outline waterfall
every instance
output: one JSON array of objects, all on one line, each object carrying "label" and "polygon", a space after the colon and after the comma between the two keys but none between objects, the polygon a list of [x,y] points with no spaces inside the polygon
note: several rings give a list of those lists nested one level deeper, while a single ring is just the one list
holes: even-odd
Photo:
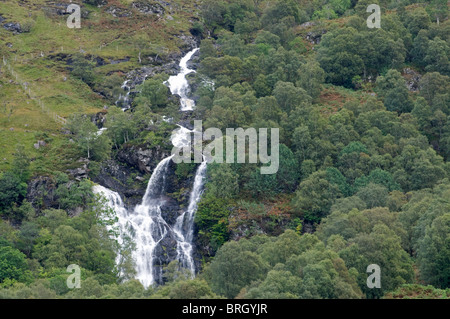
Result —
[{"label": "waterfall", "polygon": [[149,181],[142,203],[135,207],[133,214],[130,216],[131,228],[136,245],[136,250],[132,253],[136,263],[137,278],[146,288],[155,282],[156,277],[161,282],[161,269],[155,269],[154,265],[155,255],[155,249],[162,240],[171,232],[171,228],[161,216],[161,206],[164,201],[163,197],[166,186],[166,180],[168,165],[173,156],[161,160],[155,169]]},{"label": "waterfall", "polygon": [[195,72],[195,70],[189,69],[187,65],[188,61],[192,58],[192,56],[200,49],[196,48],[185,55],[181,60],[179,65],[180,67],[180,71],[177,75],[169,77],[168,81],[167,81],[172,94],[176,94],[180,96],[181,111],[192,111],[196,103],[191,99],[188,98],[189,89],[189,85],[185,76],[190,73]]},{"label": "waterfall", "polygon": [[[118,219],[116,225],[118,227],[119,233],[118,243],[121,245],[123,244],[123,238],[121,235],[125,233],[128,223],[128,212],[119,194],[100,185],[95,185],[92,189],[93,193],[102,195],[106,198],[108,206],[114,210]],[[116,264],[120,265],[121,258],[120,251],[116,258]]]},{"label": "waterfall", "polygon": [[192,190],[190,196],[188,208],[185,212],[178,217],[175,224],[174,231],[177,236],[177,258],[179,261],[181,266],[190,270],[193,277],[195,273],[195,266],[193,260],[192,252],[193,248],[192,245],[194,225],[194,215],[197,209],[197,204],[200,200],[203,186],[203,181],[206,171],[206,161],[204,160],[198,168],[196,173]]},{"label": "waterfall", "polygon": [[130,101],[129,96],[131,91],[131,87],[128,84],[129,80],[125,80],[121,86],[121,89],[125,91],[126,93],[124,94],[120,93],[118,98],[115,103],[117,107],[118,106],[121,106],[122,110],[124,111],[130,108]]},{"label": "waterfall", "polygon": [[[177,238],[177,259],[182,267],[189,269],[192,275],[195,276],[195,266],[193,258],[193,248],[192,244],[194,225],[194,216],[197,209],[197,205],[200,199],[203,188],[207,165],[205,158],[197,169],[194,180],[193,186],[191,191],[187,210],[178,217],[174,226],[173,230]],[[175,76],[171,76],[167,81],[172,94],[178,94],[180,97],[181,111],[191,111],[195,106],[195,102],[188,98],[189,89],[189,85],[185,75],[196,71],[188,68],[187,63],[199,49],[196,48],[186,54],[180,61],[180,72]],[[186,145],[190,145],[190,138],[192,131],[178,124],[179,128],[171,138],[172,144],[177,147],[181,147]]]},{"label": "waterfall", "polygon": [[[108,200],[109,206],[117,212],[120,237],[127,235],[132,238],[136,246],[132,253],[136,268],[136,277],[146,288],[155,283],[159,284],[163,283],[162,264],[160,254],[164,253],[164,243],[176,243],[176,256],[172,259],[177,259],[182,267],[188,269],[194,277],[196,270],[193,255],[193,245],[194,219],[197,206],[202,194],[207,165],[205,158],[196,171],[187,209],[179,215],[172,226],[163,218],[161,208],[166,202],[165,196],[169,164],[173,157],[173,155],[162,160],[153,171],[147,186],[142,202],[131,211],[127,211],[121,199],[119,194],[98,185],[92,190],[96,193],[103,193]],[[188,111],[194,108],[195,102],[187,97],[189,90],[189,86],[185,76],[191,72],[196,72],[187,67],[188,62],[198,49],[189,52],[180,61],[180,73],[176,76],[171,76],[167,82],[172,93],[180,95],[180,111]],[[172,134],[171,139],[173,145],[179,147],[190,145],[192,131],[178,124],[179,128]],[[129,88],[126,80],[121,88]],[[119,100],[128,101],[122,96]],[[123,241],[119,237],[119,243]]]}]

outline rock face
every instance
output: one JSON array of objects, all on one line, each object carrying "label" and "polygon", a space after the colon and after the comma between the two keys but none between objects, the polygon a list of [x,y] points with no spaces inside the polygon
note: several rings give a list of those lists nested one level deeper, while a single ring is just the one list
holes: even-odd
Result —
[{"label": "rock face", "polygon": [[142,147],[134,146],[125,146],[117,153],[117,159],[121,162],[125,163],[130,166],[138,169],[141,173],[146,174],[151,173],[155,167],[156,167],[160,160],[170,155],[169,152],[161,150],[161,147],[156,147],[152,149],[146,149]]},{"label": "rock face", "polygon": [[67,173],[72,176],[75,180],[80,181],[83,179],[86,179],[88,176],[89,171],[88,168],[89,160],[87,159],[82,159],[78,160],[78,163],[81,163],[81,166],[77,168],[68,170]]},{"label": "rock face", "polygon": [[411,91],[415,92],[419,90],[419,83],[422,76],[417,72],[414,70],[410,68],[407,68],[403,69],[402,74],[405,79],[408,90]]},{"label": "rock face", "polygon": [[[152,148],[148,148],[144,145],[139,146],[131,145],[123,145],[121,149],[117,154],[115,158],[104,162],[100,168],[100,172],[93,178],[94,182],[104,186],[119,193],[122,197],[124,202],[129,209],[138,204],[140,204],[145,193],[148,181],[153,171],[162,159],[170,156],[170,152],[158,146]],[[178,180],[174,172],[176,168],[175,164],[171,162],[168,183],[168,194],[175,193],[181,182],[182,188],[188,189],[192,186],[187,182]],[[172,210],[177,205],[182,205],[182,203],[177,203],[172,201],[168,201],[168,209]],[[188,196],[188,192],[184,192],[181,197]]]},{"label": "rock face", "polygon": [[323,35],[326,33],[326,30],[320,30],[316,31],[311,31],[307,33],[306,38],[310,43],[315,44],[319,44]]},{"label": "rock face", "polygon": [[38,210],[52,208],[57,208],[57,204],[55,200],[55,195],[56,185],[55,181],[51,178],[46,176],[40,176],[28,182],[27,197],[27,201],[31,203],[34,208]]},{"label": "rock face", "polygon": [[[94,179],[95,182],[119,193],[129,214],[136,214],[135,207],[143,203],[144,195],[151,175],[162,159],[167,158],[170,154],[158,148],[146,149],[145,147],[129,146],[120,151],[115,160],[109,160],[102,165],[100,172]],[[158,206],[160,204],[161,216],[170,227],[174,227],[178,217],[184,213],[189,203],[190,194],[193,184],[196,168],[193,169],[188,176],[178,177],[176,173],[176,164],[170,160],[166,173],[164,175],[164,183],[162,195],[158,195]],[[176,233],[169,230],[156,247],[153,253],[156,257],[153,263],[155,278],[162,278],[156,280],[157,284],[163,284],[163,268],[172,261],[177,258],[177,246]],[[193,247],[195,268],[200,270],[201,264],[201,257],[194,241]],[[142,173],[149,171],[146,175]]]},{"label": "rock face", "polygon": [[[116,160],[108,160],[101,165],[100,172],[93,179],[94,182],[104,186],[119,193],[127,207],[133,207],[140,203],[145,192],[146,183],[146,179],[140,176],[136,169]],[[134,180],[131,176],[135,176]],[[140,177],[138,180],[136,177]]]},{"label": "rock face", "polygon": [[3,28],[16,34],[21,33],[22,33],[22,29],[20,24],[18,23],[10,22],[3,24]]}]

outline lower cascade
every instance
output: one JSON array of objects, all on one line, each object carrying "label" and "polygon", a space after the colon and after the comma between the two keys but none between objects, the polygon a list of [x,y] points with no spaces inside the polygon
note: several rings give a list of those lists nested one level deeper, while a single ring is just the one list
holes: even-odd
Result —
[{"label": "lower cascade", "polygon": [[[116,212],[118,219],[117,224],[119,231],[119,245],[125,236],[130,237],[136,246],[132,253],[136,268],[136,277],[146,288],[154,284],[160,284],[164,283],[162,267],[168,261],[161,258],[165,251],[164,242],[171,242],[176,243],[176,254],[173,259],[178,260],[180,266],[190,271],[192,278],[196,272],[193,254],[194,220],[198,202],[201,198],[207,166],[205,160],[197,167],[187,209],[178,216],[173,224],[169,224],[163,217],[161,209],[165,203],[166,183],[170,163],[173,155],[162,160],[155,168],[148,183],[146,191],[141,203],[132,210],[127,210],[119,194],[102,186],[98,185],[93,187],[94,193],[103,194],[108,201],[107,205]],[[187,63],[199,48],[197,48],[185,54],[180,63],[181,71],[168,82],[171,92],[180,96],[181,111],[193,110],[194,102],[187,96],[189,89],[185,76],[194,70],[188,69]],[[181,146],[186,143],[190,143],[190,134],[193,132],[181,126],[172,136],[172,143],[177,146]]]}]

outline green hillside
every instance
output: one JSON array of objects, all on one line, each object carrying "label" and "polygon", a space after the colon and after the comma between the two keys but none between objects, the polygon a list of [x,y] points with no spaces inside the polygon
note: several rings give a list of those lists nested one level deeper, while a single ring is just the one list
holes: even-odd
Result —
[{"label": "green hillside", "polygon": [[[450,294],[450,27],[447,1],[385,0],[86,0],[81,3],[81,29],[66,27],[68,1],[0,1],[0,153],[0,298],[34,298],[253,299],[448,299]],[[166,262],[178,247],[163,244],[161,254],[163,284],[145,288],[136,278],[136,266],[131,254],[137,249],[131,237],[119,243],[117,212],[109,208],[107,201],[91,191],[95,182],[118,192],[127,207],[139,206],[156,165],[173,149],[170,139],[176,123],[190,128],[194,119],[203,120],[203,129],[216,128],[223,132],[228,128],[279,128],[279,170],[274,174],[260,174],[263,163],[208,163],[204,189],[195,212],[193,260],[198,270],[194,278],[176,261]],[[171,163],[168,170],[165,214],[170,224],[188,207],[198,165]],[[171,95],[164,81],[181,70],[177,66],[182,56],[199,45],[200,51],[190,62],[197,71],[187,76],[196,104],[194,111],[180,112],[179,98]],[[81,289],[72,289],[66,285],[68,264],[81,266]],[[381,7],[381,28],[369,28],[367,8],[372,3]],[[368,285],[368,266],[376,264],[381,270],[381,288]],[[130,107],[122,112],[124,94],[129,93]]]}]

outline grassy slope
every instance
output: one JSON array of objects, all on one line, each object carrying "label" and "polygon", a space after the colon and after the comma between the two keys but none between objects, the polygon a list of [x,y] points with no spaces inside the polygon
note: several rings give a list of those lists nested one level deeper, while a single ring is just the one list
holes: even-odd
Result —
[{"label": "grassy slope", "polygon": [[[107,61],[130,57],[129,63],[110,64],[94,69],[98,79],[103,79],[106,74],[116,73],[122,75],[128,71],[140,67],[137,58],[137,50],[130,40],[133,36],[138,35],[149,40],[149,51],[165,48],[166,52],[178,51],[179,39],[174,35],[187,34],[192,24],[195,1],[171,0],[173,11],[169,13],[174,19],[159,18],[152,15],[145,15],[131,9],[131,1],[109,0],[107,6],[99,8],[83,4],[82,8],[90,11],[88,18],[82,20],[82,29],[69,29],[66,25],[67,16],[49,15],[45,13],[45,7],[51,6],[52,1],[27,1],[9,0],[0,3],[0,14],[6,19],[2,24],[7,22],[32,23],[31,32],[16,35],[0,27],[0,56],[5,56],[23,81],[28,82],[31,89],[37,97],[41,99],[50,110],[66,118],[74,112],[95,113],[101,110],[105,104],[110,104],[83,82],[70,76],[64,62],[48,58],[59,53],[70,54],[83,51],[94,56],[99,56]],[[8,169],[16,144],[23,144],[35,159],[34,168],[41,173],[67,168],[76,160],[74,151],[61,132],[61,125],[42,112],[38,104],[27,96],[22,88],[3,67],[0,72],[0,170]],[[126,18],[116,18],[104,11],[111,5],[131,10],[133,16]],[[43,150],[34,150],[33,145],[44,132],[51,139],[49,145]],[[12,107],[13,111],[8,120],[9,111]],[[8,47],[6,43],[11,43],[13,47]]]}]

